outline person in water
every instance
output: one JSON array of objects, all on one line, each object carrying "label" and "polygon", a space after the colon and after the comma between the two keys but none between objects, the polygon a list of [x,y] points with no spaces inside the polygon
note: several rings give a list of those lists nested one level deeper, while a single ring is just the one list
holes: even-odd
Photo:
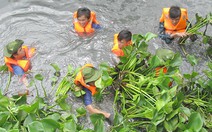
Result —
[{"label": "person in water", "polygon": [[[188,22],[188,17],[187,10],[183,8],[181,8],[177,6],[172,6],[169,8],[163,8],[163,10],[162,14],[160,18],[159,27],[159,37],[163,40],[168,44],[170,44],[174,39],[175,38],[185,38],[189,36],[190,35],[186,32],[187,26],[191,27],[191,25],[189,21]],[[198,36],[194,35],[189,38],[193,41],[194,41],[198,38],[196,37]]]},{"label": "person in water", "polygon": [[121,57],[119,56],[124,56],[124,53],[122,49],[127,46],[131,45],[132,43],[131,39],[132,37],[132,33],[130,31],[126,30],[123,30],[121,31],[117,34],[114,35],[114,44],[112,50],[112,51],[116,56]]},{"label": "person in water", "polygon": [[96,89],[95,82],[96,81],[101,77],[101,71],[100,71],[95,68],[94,68],[92,64],[86,64],[81,68],[74,81],[74,82],[77,87],[77,89],[83,89],[85,92],[84,99],[84,103],[86,107],[90,114],[96,114],[94,113],[102,114],[107,118],[110,123],[113,124],[113,121],[114,115],[110,113],[102,111],[102,110],[97,109],[92,106],[92,96],[97,93]]},{"label": "person in water", "polygon": [[83,8],[79,8],[75,13],[74,11],[73,20],[74,29],[78,34],[80,36],[90,36],[94,33],[96,29],[100,29],[101,27],[99,23],[96,18],[96,13],[92,11],[91,12],[88,8],[84,7]]},{"label": "person in water", "polygon": [[31,64],[30,59],[35,53],[35,48],[28,48],[27,46],[23,45],[24,41],[22,40],[16,39],[16,40],[9,43],[4,47],[4,59],[5,63],[9,70],[11,72],[15,75],[17,75],[22,77],[22,81],[26,84],[24,85],[28,85],[27,83],[26,76],[25,72],[26,72],[31,69]]}]

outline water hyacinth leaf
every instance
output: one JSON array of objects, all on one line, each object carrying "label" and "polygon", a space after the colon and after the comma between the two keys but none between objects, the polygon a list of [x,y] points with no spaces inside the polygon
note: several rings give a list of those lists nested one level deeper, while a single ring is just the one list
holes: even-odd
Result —
[{"label": "water hyacinth leaf", "polygon": [[105,62],[104,62],[99,65],[99,66],[102,71],[108,71],[109,67],[110,68],[108,64]]},{"label": "water hyacinth leaf", "polygon": [[182,63],[182,59],[180,54],[178,53],[176,54],[175,54],[173,59],[171,60],[169,64],[170,64],[171,67],[179,67]]},{"label": "water hyacinth leaf", "polygon": [[0,72],[3,71],[8,71],[8,67],[6,65],[2,65],[1,67],[0,65]]},{"label": "water hyacinth leaf", "polygon": [[58,130],[60,127],[60,125],[57,121],[50,119],[43,119],[40,121],[44,127],[44,130],[47,132],[55,132],[57,128]]},{"label": "water hyacinth leaf", "polygon": [[174,116],[178,115],[180,109],[179,108],[174,110],[170,113],[168,114],[167,115],[166,120],[168,120],[168,121],[174,117]]},{"label": "water hyacinth leaf", "polygon": [[184,94],[182,93],[184,92],[177,92],[176,97],[178,97],[174,100],[173,109],[176,109],[181,107],[182,103],[185,98]]},{"label": "water hyacinth leaf", "polygon": [[202,39],[203,44],[207,44],[209,40],[209,37],[207,36],[203,36],[203,41]]},{"label": "water hyacinth leaf", "polygon": [[78,131],[80,132],[96,132],[94,130],[90,129],[87,129],[83,130]]},{"label": "water hyacinth leaf", "polygon": [[95,82],[95,86],[98,88],[103,89],[104,87],[104,85],[102,79],[101,78],[96,81]]},{"label": "water hyacinth leaf", "polygon": [[189,79],[191,78],[191,75],[189,74],[183,74],[184,78]]},{"label": "water hyacinth leaf", "polygon": [[168,99],[175,97],[177,92],[177,86],[172,87],[171,89],[169,89],[167,93],[168,93]]},{"label": "water hyacinth leaf", "polygon": [[157,100],[158,98],[158,96],[157,96],[159,92],[160,92],[158,87],[153,87],[152,89],[153,95],[154,95]]},{"label": "water hyacinth leaf", "polygon": [[143,36],[140,34],[134,34],[132,35],[132,39],[133,45],[135,43],[139,43],[143,38],[144,40],[144,36]]},{"label": "water hyacinth leaf", "polygon": [[85,91],[83,90],[78,90],[80,91],[75,91],[73,92],[76,97],[79,97],[85,94]]},{"label": "water hyacinth leaf", "polygon": [[191,77],[194,78],[200,74],[197,72],[192,72]]},{"label": "water hyacinth leaf", "polygon": [[26,111],[20,110],[22,111],[18,111],[17,116],[18,121],[23,122],[21,121],[25,120],[26,116],[27,118],[28,113],[24,112]]},{"label": "water hyacinth leaf", "polygon": [[72,65],[68,65],[68,73],[71,74],[73,69]]},{"label": "water hyacinth leaf", "polygon": [[102,77],[102,82],[100,82],[104,84],[103,85],[104,88],[110,86],[111,85],[113,80],[109,75],[107,71],[103,71],[102,74],[101,79]]},{"label": "water hyacinth leaf", "polygon": [[154,111],[153,108],[151,109],[147,109],[142,113],[144,118],[146,118],[152,120],[153,118],[153,116],[154,112],[152,111]]},{"label": "water hyacinth leaf", "polygon": [[25,119],[24,124],[25,127],[34,121],[36,121],[36,115],[31,113],[29,114],[28,115]]},{"label": "water hyacinth leaf", "polygon": [[203,121],[200,114],[197,112],[193,112],[190,116],[188,122],[187,127],[186,125],[187,129],[188,129],[192,131],[200,131],[201,130],[203,125]]},{"label": "water hyacinth leaf", "polygon": [[203,18],[202,17],[198,15],[198,13],[195,14],[196,19],[196,23],[200,22],[200,20],[201,22]]},{"label": "water hyacinth leaf", "polygon": [[59,66],[55,63],[51,63],[50,65],[54,68],[56,72],[59,72],[60,70]]},{"label": "water hyacinth leaf", "polygon": [[207,64],[211,71],[212,69],[212,62],[208,62],[208,64]]},{"label": "water hyacinth leaf", "polygon": [[141,51],[147,51],[148,47],[148,44],[144,41],[142,41],[138,43],[138,50]]},{"label": "water hyacinth leaf", "polygon": [[12,129],[7,132],[19,132],[19,129]]},{"label": "water hyacinth leaf", "polygon": [[150,32],[149,32],[145,34],[145,41],[147,42],[153,38],[156,38],[157,36],[157,35]]},{"label": "water hyacinth leaf", "polygon": [[105,132],[105,128],[103,120],[105,119],[104,115],[102,114],[94,114],[90,115],[90,117],[91,121],[94,126],[94,131],[99,132]]},{"label": "water hyacinth leaf", "polygon": [[198,65],[197,64],[198,62],[195,56],[193,55],[187,55],[187,59],[192,66]]},{"label": "water hyacinth leaf", "polygon": [[26,104],[27,102],[27,96],[25,95],[21,96],[17,95],[15,95],[12,97],[15,101],[15,104],[18,105]]},{"label": "water hyacinth leaf", "polygon": [[167,114],[171,113],[173,110],[172,106],[174,102],[173,101],[171,102],[167,102],[169,103],[165,104],[164,108],[164,112]]},{"label": "water hyacinth leaf", "polygon": [[170,122],[166,121],[164,121],[164,125],[165,129],[169,132],[173,131],[173,128]]},{"label": "water hyacinth leaf", "polygon": [[125,69],[129,69],[134,67],[136,65],[137,59],[135,56],[133,59],[129,60],[129,63],[127,63],[128,65],[127,64]]},{"label": "water hyacinth leaf", "polygon": [[60,114],[58,113],[54,113],[52,114],[47,116],[46,119],[51,119],[57,121],[60,119]]},{"label": "water hyacinth leaf", "polygon": [[38,121],[33,121],[35,122],[30,123],[27,127],[29,131],[30,132],[44,132],[45,131],[44,127],[42,123]]},{"label": "water hyacinth leaf", "polygon": [[180,108],[183,113],[187,116],[189,117],[191,114],[191,112],[189,108],[185,107],[182,107]]},{"label": "water hyacinth leaf", "polygon": [[76,113],[77,112],[79,116],[85,116],[86,114],[86,110],[82,107],[80,107],[76,109]]},{"label": "water hyacinth leaf", "polygon": [[37,80],[42,81],[43,81],[44,78],[43,77],[41,74],[36,74],[35,77]]},{"label": "water hyacinth leaf", "polygon": [[6,111],[4,112],[0,112],[0,127],[4,125],[4,124],[8,119],[10,115],[10,113]]},{"label": "water hyacinth leaf", "polygon": [[167,122],[165,120],[164,122],[168,123],[169,126],[171,126],[171,130],[169,131],[173,131],[177,128],[178,124],[178,116],[173,117],[170,121]]},{"label": "water hyacinth leaf", "polygon": [[[128,58],[126,56],[122,56],[120,57],[120,62],[121,62],[124,64],[128,61]],[[121,67],[119,67],[119,69],[123,69]],[[119,65],[120,66],[120,65]]]},{"label": "water hyacinth leaf", "polygon": [[156,50],[156,55],[161,59],[165,61],[170,60],[174,58],[174,52],[168,49],[164,49],[160,48]]},{"label": "water hyacinth leaf", "polygon": [[166,103],[167,102],[161,99],[158,99],[155,104],[156,104],[156,107],[158,111],[165,106]]},{"label": "water hyacinth leaf", "polygon": [[3,132],[9,132],[5,129],[0,127],[0,131]]},{"label": "water hyacinth leaf", "polygon": [[0,93],[0,109],[1,113],[3,111],[8,111],[7,107],[9,107],[10,103],[9,98],[6,97],[2,95],[1,91]]},{"label": "water hyacinth leaf", "polygon": [[36,101],[34,104],[30,105],[24,105],[26,104],[19,106],[19,110],[23,110],[27,112],[28,113],[33,113],[37,112],[37,111],[39,108],[39,101]]},{"label": "water hyacinth leaf", "polygon": [[74,120],[72,119],[70,120],[69,120],[64,123],[63,132],[76,132],[77,130],[77,126]]},{"label": "water hyacinth leaf", "polygon": [[154,110],[153,119],[152,118],[152,123],[156,126],[165,120],[165,114],[161,109],[160,111]]},{"label": "water hyacinth leaf", "polygon": [[155,68],[164,64],[162,60],[157,56],[156,55],[152,57],[150,63],[150,67]]},{"label": "water hyacinth leaf", "polygon": [[63,110],[68,111],[72,108],[71,107],[66,101],[66,99],[68,95],[63,95],[65,96],[61,96],[58,100],[57,98],[57,102],[56,100],[57,103]]},{"label": "water hyacinth leaf", "polygon": [[183,79],[182,75],[178,72],[176,72],[176,73],[171,75],[171,78],[179,85],[183,83]]},{"label": "water hyacinth leaf", "polygon": [[208,78],[212,79],[212,71],[205,70],[203,71]]}]

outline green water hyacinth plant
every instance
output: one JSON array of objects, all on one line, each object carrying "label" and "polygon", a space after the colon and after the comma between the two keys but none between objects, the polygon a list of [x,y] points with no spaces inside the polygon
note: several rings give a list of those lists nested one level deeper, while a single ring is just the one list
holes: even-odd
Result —
[{"label": "green water hyacinth plant", "polygon": [[[164,49],[158,49],[155,56],[147,51],[148,44],[146,39],[151,37],[149,36],[154,36],[154,34],[149,34],[147,35],[133,35],[133,45],[125,48],[124,51],[125,55],[120,58],[120,63],[117,65],[113,74],[114,78],[113,86],[116,92],[114,101],[116,105],[115,109],[116,113],[114,127],[111,129],[114,131],[157,131],[161,132],[168,131],[191,131],[195,130],[203,131],[205,130],[203,126],[205,126],[203,118],[199,112],[195,113],[196,109],[192,109],[192,107],[188,107],[183,103],[187,96],[180,90],[184,84],[183,77],[180,73],[179,67],[182,63],[182,59],[179,53],[174,53],[171,51]],[[160,69],[157,74],[156,70],[159,66]],[[163,69],[166,68],[167,72],[165,74]],[[200,123],[196,126],[195,122]]]},{"label": "green water hyacinth plant", "polygon": [[196,15],[196,21],[194,25],[193,24],[191,28],[189,28],[191,26],[188,26],[188,27],[186,30],[187,33],[192,34],[205,35],[205,32],[199,32],[200,29],[204,27],[206,27],[205,31],[207,30],[207,26],[210,24],[211,26],[212,22],[212,13],[210,13],[204,18],[198,15],[198,13],[196,13],[195,17]]},{"label": "green water hyacinth plant", "polygon": [[[191,23],[189,23],[189,25],[187,27],[186,32],[190,34],[190,38],[193,39],[195,39],[194,36],[195,38],[194,33],[195,35],[199,35],[203,38],[202,41],[205,45],[207,43],[211,45],[212,45],[212,37],[207,35],[206,33],[207,33],[208,26],[211,26],[212,24],[212,13],[209,13],[204,19],[203,17],[198,15],[198,14],[197,12],[195,16],[196,20],[195,24],[191,26]],[[183,41],[179,42],[182,44],[187,38],[187,37],[181,40]],[[200,31],[204,26],[205,28],[206,29],[202,32],[203,31]]]}]

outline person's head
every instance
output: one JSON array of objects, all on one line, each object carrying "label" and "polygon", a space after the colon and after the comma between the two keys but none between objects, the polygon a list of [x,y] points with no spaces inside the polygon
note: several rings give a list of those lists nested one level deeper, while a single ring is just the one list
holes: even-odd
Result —
[{"label": "person's head", "polygon": [[173,25],[177,25],[177,24],[179,21],[181,16],[181,12],[180,7],[176,6],[171,6],[169,12],[169,16],[171,19]]},{"label": "person's head", "polygon": [[130,44],[131,42],[132,33],[129,31],[127,30],[123,30],[119,32],[118,37],[118,44],[120,49]]},{"label": "person's head", "polygon": [[25,56],[25,52],[22,48],[22,44],[25,42],[22,40],[16,39],[16,40],[9,43],[4,47],[4,56],[12,58],[19,59],[23,58]]},{"label": "person's head", "polygon": [[82,27],[85,27],[87,23],[88,23],[91,16],[91,12],[88,8],[84,7],[83,8],[79,8],[77,11],[77,18],[79,22]]},{"label": "person's head", "polygon": [[93,67],[86,67],[82,70],[83,78],[86,84],[89,83],[87,84],[94,85],[94,82],[98,80],[99,79],[101,75],[101,71],[100,71]]}]

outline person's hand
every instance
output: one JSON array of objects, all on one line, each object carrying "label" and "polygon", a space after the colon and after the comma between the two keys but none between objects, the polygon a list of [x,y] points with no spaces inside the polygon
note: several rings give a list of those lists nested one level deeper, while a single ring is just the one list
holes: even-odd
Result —
[{"label": "person's hand", "polygon": [[183,37],[185,37],[189,35],[187,32],[184,32],[180,33],[174,33],[170,35],[172,38]]}]

